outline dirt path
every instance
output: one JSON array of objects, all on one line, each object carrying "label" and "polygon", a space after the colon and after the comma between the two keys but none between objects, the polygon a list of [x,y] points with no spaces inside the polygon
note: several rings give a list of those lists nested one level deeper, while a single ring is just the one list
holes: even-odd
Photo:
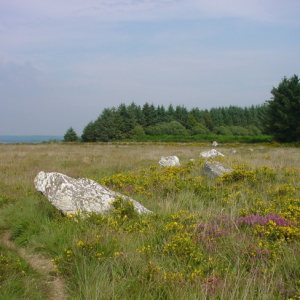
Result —
[{"label": "dirt path", "polygon": [[44,258],[34,254],[29,254],[22,248],[18,248],[10,239],[10,232],[5,232],[2,236],[2,241],[4,245],[18,253],[21,257],[25,259],[36,272],[42,276],[45,285],[49,287],[48,292],[49,290],[48,300],[63,300],[67,299],[64,289],[64,283],[62,278],[53,275],[54,271],[54,266],[50,259]]}]

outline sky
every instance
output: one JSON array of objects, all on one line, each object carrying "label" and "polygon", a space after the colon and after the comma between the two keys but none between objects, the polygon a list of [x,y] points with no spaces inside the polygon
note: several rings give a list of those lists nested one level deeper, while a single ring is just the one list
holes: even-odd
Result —
[{"label": "sky", "polygon": [[73,127],[79,136],[90,121],[96,120],[104,108],[116,107],[122,103],[128,105],[133,102],[141,106],[145,104],[183,106],[189,109],[197,107],[202,110],[217,107],[261,105],[272,96],[270,92],[285,77],[300,75],[300,0],[115,0],[0,0],[0,135],[64,135],[68,128]]}]

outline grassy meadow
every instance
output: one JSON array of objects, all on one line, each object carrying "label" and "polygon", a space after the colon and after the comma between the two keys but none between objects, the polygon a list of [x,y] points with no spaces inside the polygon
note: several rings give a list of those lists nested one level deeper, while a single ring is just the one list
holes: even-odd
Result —
[{"label": "grassy meadow", "polygon": [[[233,172],[215,180],[201,174],[204,160],[199,158],[199,152],[212,149],[211,144],[133,144],[54,144],[0,145],[0,232],[2,236],[8,231],[15,245],[30,255],[38,255],[53,261],[54,268],[47,280],[15,249],[4,243],[0,243],[0,299],[50,299],[48,295],[55,278],[63,278],[65,298],[86,300],[105,299],[261,299],[300,299],[300,255],[299,251],[300,231],[300,148],[273,146],[269,144],[236,144],[220,145],[217,149],[226,156],[218,159],[227,166],[234,168]],[[46,198],[35,190],[33,180],[39,171],[62,173],[75,178],[89,178],[131,197],[152,211],[151,215],[138,216],[133,210],[131,205],[119,199],[114,203],[115,210],[108,216],[92,214],[85,219],[72,215],[64,215],[55,209]],[[163,168],[158,165],[159,157],[175,155],[180,159],[181,167]],[[234,154],[229,151],[233,147],[238,151]]]}]

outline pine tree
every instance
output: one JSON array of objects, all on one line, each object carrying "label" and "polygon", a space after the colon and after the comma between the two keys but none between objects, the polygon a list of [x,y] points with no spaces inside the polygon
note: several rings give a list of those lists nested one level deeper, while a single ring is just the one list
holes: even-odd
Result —
[{"label": "pine tree", "polygon": [[133,110],[128,107],[127,108],[125,104],[121,104],[118,108],[117,111],[119,114],[122,120],[121,124],[119,129],[120,129],[124,137],[128,137],[130,135],[130,131],[137,125],[137,122],[135,114]]},{"label": "pine tree", "polygon": [[270,100],[266,101],[267,105],[266,120],[265,124],[268,132],[273,135],[276,140],[280,142],[289,142],[300,141],[300,81],[297,75],[292,76],[294,77],[288,78],[284,77],[279,84],[277,88],[273,87],[271,93],[273,96]]},{"label": "pine tree", "polygon": [[187,117],[187,119],[185,123],[187,129],[190,129],[199,125],[199,124],[196,120],[192,114],[189,114]]},{"label": "pine tree", "polygon": [[190,114],[194,117],[197,122],[204,125],[205,121],[204,123],[204,111],[199,109],[200,108],[193,108],[190,110]]},{"label": "pine tree", "polygon": [[171,122],[171,121],[175,120],[175,112],[174,108],[172,104],[171,103],[168,107],[167,111],[166,122]]},{"label": "pine tree", "polygon": [[212,108],[210,111],[210,115],[214,123],[214,126],[220,127],[218,126],[224,126],[225,124],[223,119],[223,115],[221,109],[222,108]]},{"label": "pine tree", "polygon": [[157,116],[157,112],[155,107],[153,104],[149,105],[148,103],[145,103],[142,109],[144,123],[143,126],[146,127],[153,125],[157,124],[156,123]]},{"label": "pine tree", "polygon": [[209,111],[207,110],[205,110],[204,113],[204,118],[205,126],[211,131],[213,131],[214,125],[214,123],[212,119]]},{"label": "pine tree", "polygon": [[175,120],[179,122],[183,125],[185,125],[186,119],[187,121],[188,114],[188,110],[183,106],[176,106],[175,113],[174,112],[175,118]]},{"label": "pine tree", "polygon": [[157,108],[157,123],[163,123],[168,121],[167,114],[167,113],[163,105],[159,106]]},{"label": "pine tree", "polygon": [[95,122],[90,121],[87,125],[86,125],[84,129],[81,137],[83,142],[96,142]]},{"label": "pine tree", "polygon": [[64,136],[64,141],[67,142],[74,142],[79,140],[79,139],[75,131],[71,126],[66,132]]},{"label": "pine tree", "polygon": [[95,122],[95,129],[96,141],[107,142],[113,140],[118,140],[122,138],[122,133],[120,127],[121,129],[123,125],[123,121],[122,118],[119,113],[115,108],[111,108],[113,109],[104,109],[101,114]]}]

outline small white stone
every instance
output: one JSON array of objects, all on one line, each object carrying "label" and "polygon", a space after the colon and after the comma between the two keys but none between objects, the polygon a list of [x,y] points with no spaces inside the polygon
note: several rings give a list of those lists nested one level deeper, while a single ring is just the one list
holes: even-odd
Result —
[{"label": "small white stone", "polygon": [[172,156],[164,157],[162,156],[159,162],[160,167],[161,166],[168,167],[176,166],[180,166],[180,164],[179,160],[177,156]]},{"label": "small white stone", "polygon": [[205,151],[201,152],[200,153],[199,157],[208,158],[214,158],[218,156],[222,156],[222,157],[226,155],[224,155],[220,152],[214,149],[213,149],[209,151]]}]

